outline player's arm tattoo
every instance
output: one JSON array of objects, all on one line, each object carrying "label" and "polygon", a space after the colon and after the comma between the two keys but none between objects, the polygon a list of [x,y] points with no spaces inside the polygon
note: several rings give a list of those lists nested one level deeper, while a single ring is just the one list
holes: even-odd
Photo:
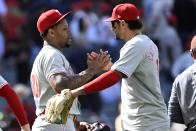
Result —
[{"label": "player's arm tattoo", "polygon": [[91,79],[94,75],[98,73],[99,72],[94,71],[94,70],[89,68],[84,71],[83,71],[80,73],[73,76],[69,76],[65,73],[61,73],[55,74],[50,77],[49,82],[54,89],[58,92],[59,92],[64,89],[71,89],[71,90],[79,87],[83,85]]}]

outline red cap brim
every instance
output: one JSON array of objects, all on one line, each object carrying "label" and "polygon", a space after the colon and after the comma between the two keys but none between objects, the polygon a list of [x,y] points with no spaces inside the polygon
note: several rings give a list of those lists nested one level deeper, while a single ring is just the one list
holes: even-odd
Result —
[{"label": "red cap brim", "polygon": [[73,11],[70,11],[68,12],[61,17],[56,23],[57,23],[63,19],[71,13]]},{"label": "red cap brim", "polygon": [[109,18],[104,20],[105,22],[109,22],[117,20],[111,17]]}]

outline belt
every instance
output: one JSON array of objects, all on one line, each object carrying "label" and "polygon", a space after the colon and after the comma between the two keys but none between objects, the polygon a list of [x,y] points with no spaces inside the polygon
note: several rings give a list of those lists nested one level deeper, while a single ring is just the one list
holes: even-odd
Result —
[{"label": "belt", "polygon": [[45,115],[45,111],[43,111],[43,112],[39,114],[39,116],[44,115]]}]

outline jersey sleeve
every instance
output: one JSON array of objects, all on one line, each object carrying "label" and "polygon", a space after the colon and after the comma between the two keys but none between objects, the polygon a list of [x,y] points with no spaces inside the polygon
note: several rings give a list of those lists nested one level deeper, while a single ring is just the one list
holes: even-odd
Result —
[{"label": "jersey sleeve", "polygon": [[120,52],[120,57],[113,65],[111,69],[114,70],[120,71],[120,72],[124,74],[128,77],[132,76],[131,75],[135,70],[142,60],[144,59],[146,50],[143,46],[144,45],[141,45],[145,43],[135,43],[133,44],[132,44],[128,46],[122,48]]},{"label": "jersey sleeve", "polygon": [[0,89],[5,85],[9,83],[0,75]]},{"label": "jersey sleeve", "polygon": [[55,54],[49,55],[45,60],[43,66],[42,64],[43,68],[43,71],[47,79],[49,80],[50,76],[52,76],[54,74],[62,72],[65,72],[65,64],[63,60],[62,56],[56,53]]},{"label": "jersey sleeve", "polygon": [[173,84],[172,90],[169,102],[168,109],[168,114],[172,123],[173,122],[184,124],[184,121],[181,110],[178,99],[177,95],[177,91],[178,83],[176,79]]}]

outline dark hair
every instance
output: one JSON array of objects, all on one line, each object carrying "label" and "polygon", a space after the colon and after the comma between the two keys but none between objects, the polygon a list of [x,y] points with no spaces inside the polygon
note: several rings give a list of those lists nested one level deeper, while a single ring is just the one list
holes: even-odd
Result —
[{"label": "dark hair", "polygon": [[[137,21],[125,21],[128,25],[129,29],[133,30],[137,29],[141,29],[143,26],[143,25],[139,20]],[[114,25],[116,23],[120,23],[120,21],[119,20],[116,20],[111,22],[112,23],[112,27],[115,28]]]},{"label": "dark hair", "polygon": [[190,50],[195,56],[196,54],[196,48],[194,48]]},{"label": "dark hair", "polygon": [[118,20],[114,20],[116,21],[111,21],[112,27],[112,28],[116,28],[114,27],[115,23],[118,23],[119,25],[120,21]]},{"label": "dark hair", "polygon": [[41,34],[40,35],[43,39],[47,34],[49,29],[51,28],[52,29],[56,27],[60,22],[56,23],[55,25],[53,25],[50,27],[45,31]]},{"label": "dark hair", "polygon": [[133,30],[136,29],[141,29],[143,25],[142,24],[139,20],[137,21],[125,21],[128,25],[129,29]]}]

